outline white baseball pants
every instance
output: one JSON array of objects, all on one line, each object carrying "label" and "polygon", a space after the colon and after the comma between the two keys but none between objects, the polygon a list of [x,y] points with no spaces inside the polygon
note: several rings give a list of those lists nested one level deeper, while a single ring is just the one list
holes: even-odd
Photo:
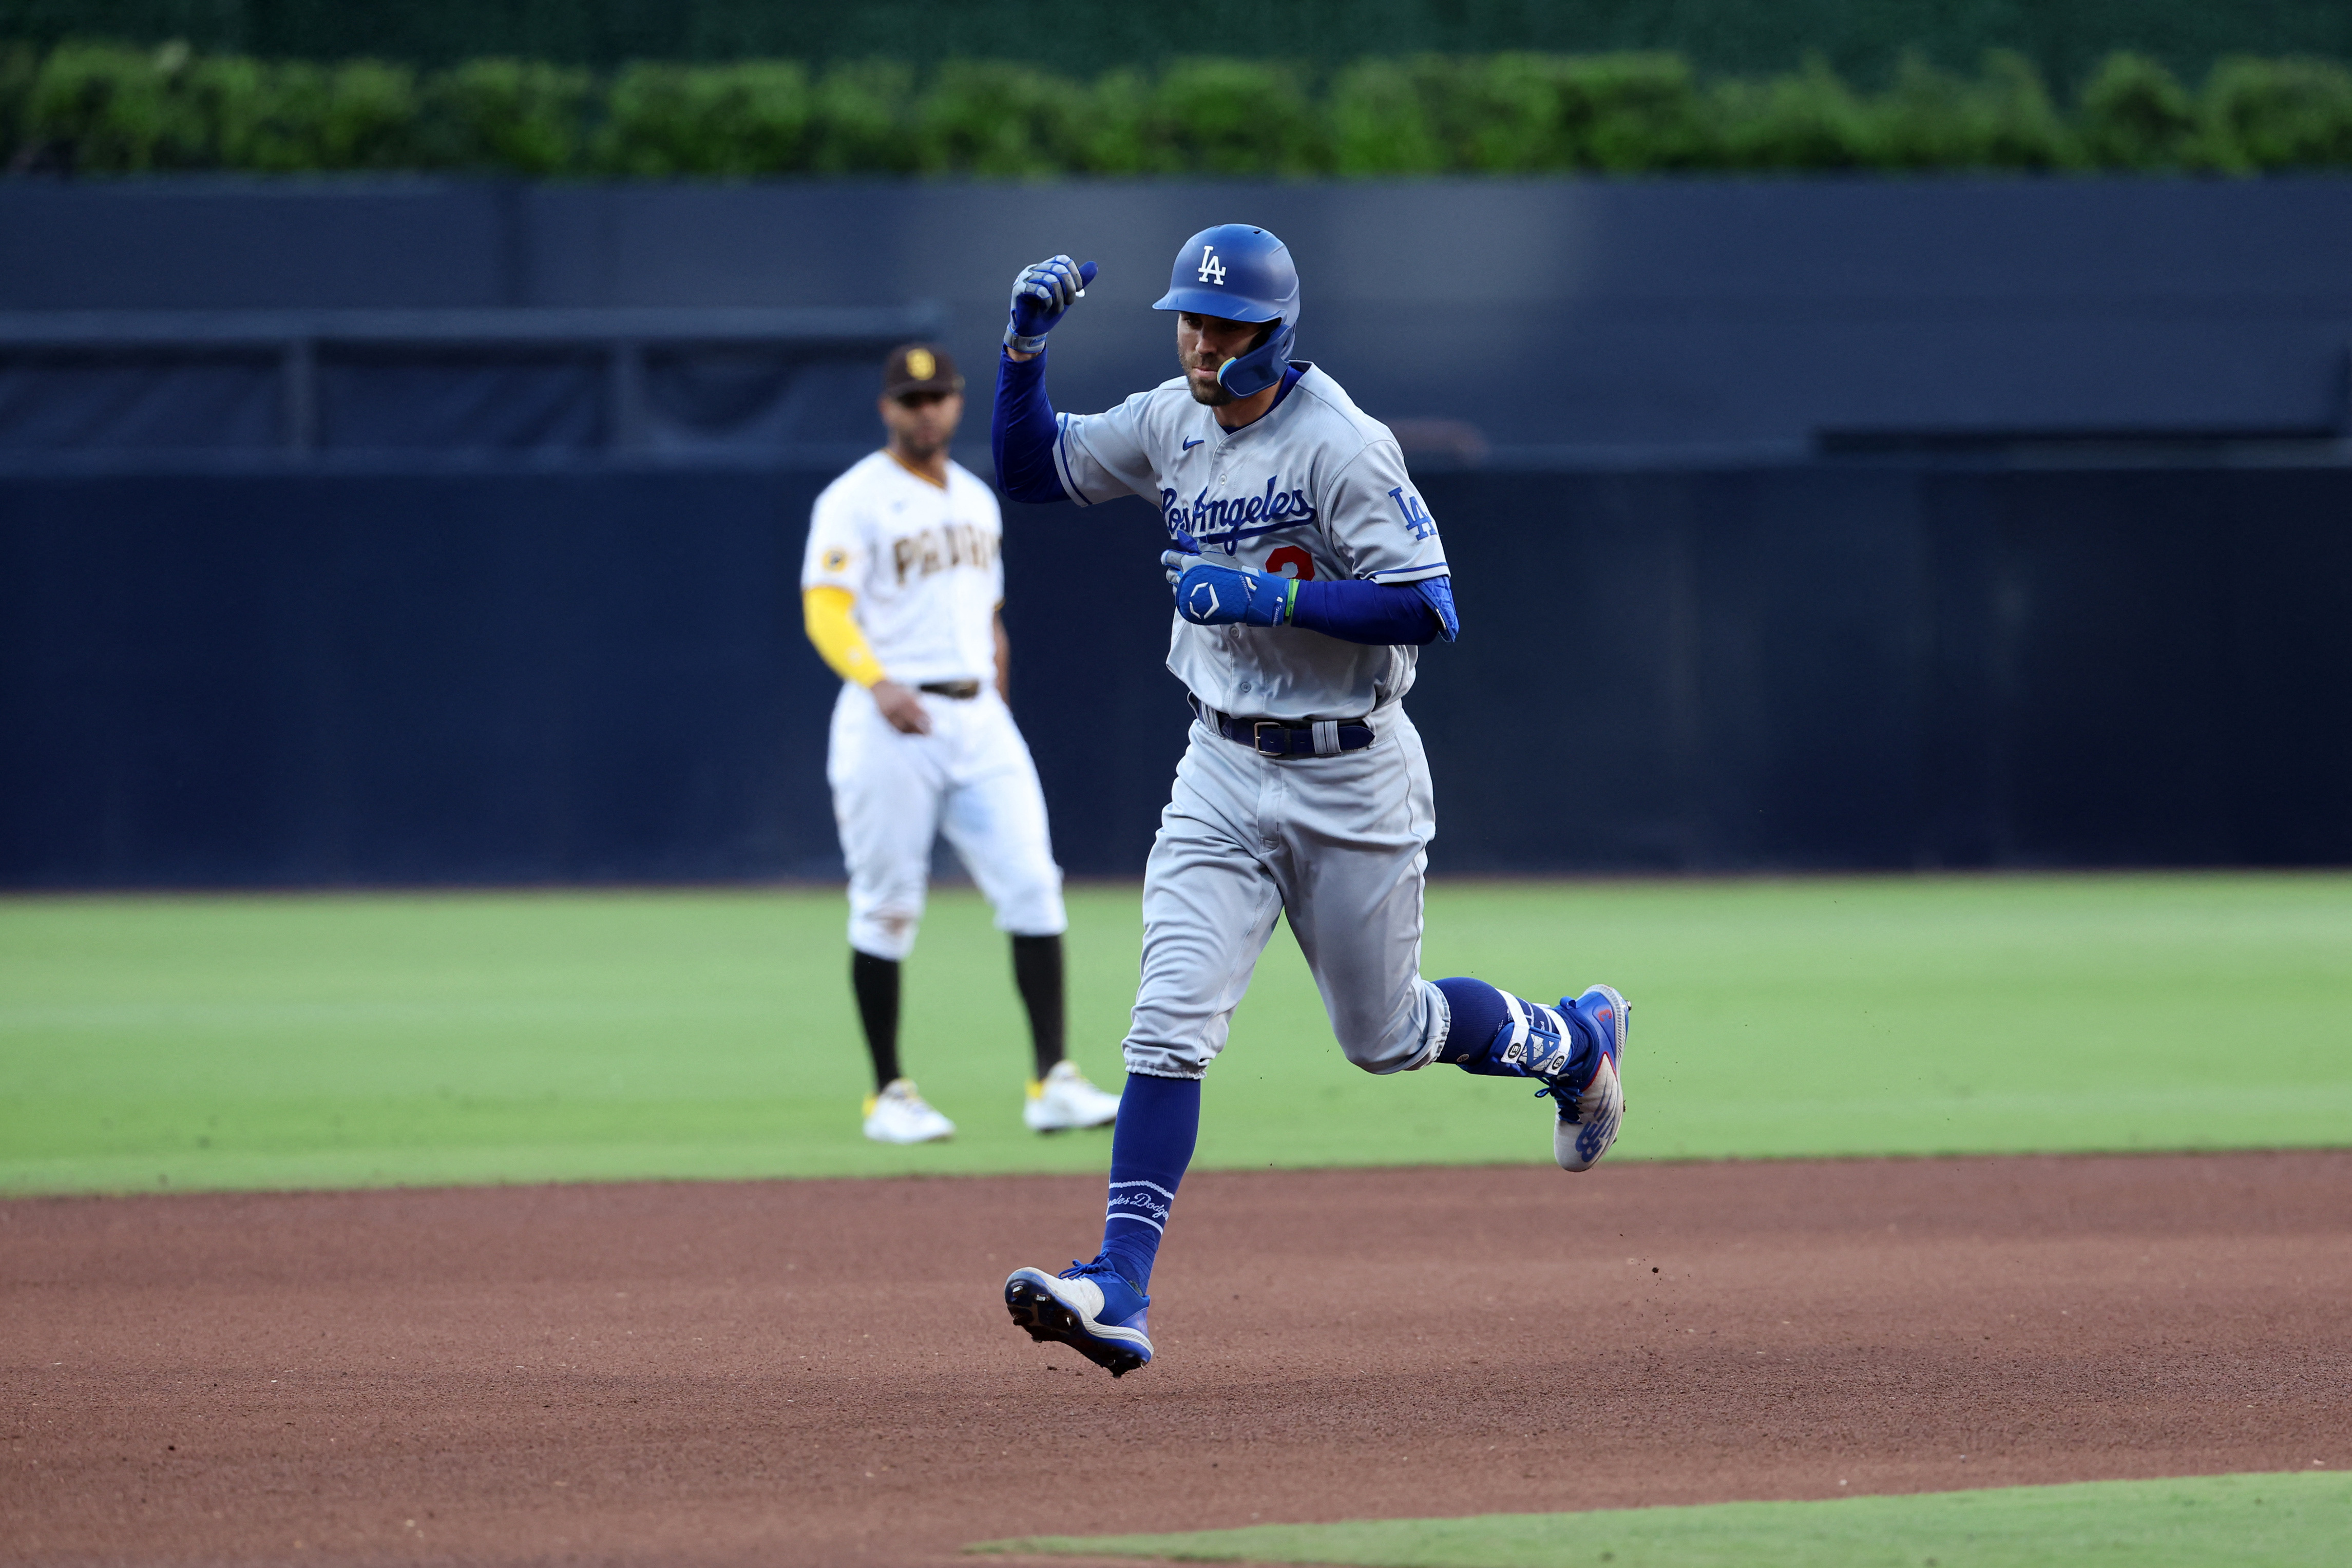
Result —
[{"label": "white baseball pants", "polygon": [[851,947],[876,957],[901,961],[912,951],[923,911],[934,839],[944,836],[993,909],[997,929],[1017,936],[1059,934],[1066,929],[1059,868],[1053,859],[1045,808],[1033,760],[1008,709],[991,684],[971,700],[920,696],[934,728],[929,735],[902,734],[887,722],[865,688],[845,682],[832,718],[826,770],[849,880]]},{"label": "white baseball pants", "polygon": [[1218,1053],[1278,913],[1286,918],[1313,973],[1339,1043],[1350,1062],[1374,1074],[1423,1066],[1443,1042],[1449,1013],[1443,994],[1419,975],[1426,846],[1434,835],[1433,795],[1422,741],[1399,703],[1374,713],[1375,742],[1362,751],[1321,757],[1269,758],[1195,723],[1145,870],[1142,977],[1124,1050],[1127,1069],[1160,1077],[1200,1078]]}]

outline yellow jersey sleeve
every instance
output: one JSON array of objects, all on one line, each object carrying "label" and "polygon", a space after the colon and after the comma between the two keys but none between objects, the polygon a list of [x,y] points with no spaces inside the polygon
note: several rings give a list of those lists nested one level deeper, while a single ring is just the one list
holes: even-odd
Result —
[{"label": "yellow jersey sleeve", "polygon": [[849,589],[835,586],[814,586],[803,590],[804,624],[807,635],[827,665],[844,679],[869,688],[886,677],[853,615],[855,596]]}]

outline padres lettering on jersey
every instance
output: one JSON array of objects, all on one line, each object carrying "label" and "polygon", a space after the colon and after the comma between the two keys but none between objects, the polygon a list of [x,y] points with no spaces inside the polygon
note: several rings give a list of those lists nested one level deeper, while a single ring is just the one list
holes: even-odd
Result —
[{"label": "padres lettering on jersey", "polygon": [[889,552],[899,585],[907,584],[910,576],[926,577],[941,571],[968,566],[984,570],[995,567],[1001,541],[995,531],[984,531],[970,524],[951,522],[940,529],[926,529],[916,534],[900,536],[890,542]]},{"label": "padres lettering on jersey", "polygon": [[885,452],[876,452],[850,468],[822,493],[814,506],[801,587],[840,587],[854,595],[854,614],[885,673],[903,684],[989,679],[994,669],[993,615],[1003,597],[1000,514],[993,492],[968,470],[951,462],[944,489],[914,474]]},{"label": "padres lettering on jersey", "polygon": [[[1181,529],[1214,558],[1300,580],[1360,579],[1403,584],[1448,574],[1437,527],[1413,485],[1391,431],[1356,407],[1336,380],[1310,366],[1267,414],[1238,431],[1226,431],[1178,376],[1100,415],[1062,416],[1055,462],[1065,490],[1082,506],[1131,493],[1157,502],[1171,540]],[[1297,721],[1358,718],[1410,689],[1419,650],[1409,647],[1368,647],[1292,627],[1195,626],[1172,613],[1169,668],[1206,703],[1229,712]]]}]

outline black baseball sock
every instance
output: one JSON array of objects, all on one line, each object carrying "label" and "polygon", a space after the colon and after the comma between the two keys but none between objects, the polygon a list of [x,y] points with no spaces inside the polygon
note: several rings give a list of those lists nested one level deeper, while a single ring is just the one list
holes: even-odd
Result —
[{"label": "black baseball sock", "polygon": [[898,1057],[898,1036],[900,999],[900,963],[852,949],[851,972],[852,985],[875,1070],[877,1091],[900,1076]]},{"label": "black baseball sock", "polygon": [[1015,935],[1011,938],[1014,977],[1031,1023],[1036,1078],[1042,1079],[1065,1056],[1065,982],[1062,936],[1057,934],[1036,936]]}]

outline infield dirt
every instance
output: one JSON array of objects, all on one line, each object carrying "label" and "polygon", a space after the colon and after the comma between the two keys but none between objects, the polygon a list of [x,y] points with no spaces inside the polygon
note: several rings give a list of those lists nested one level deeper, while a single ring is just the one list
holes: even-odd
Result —
[{"label": "infield dirt", "polygon": [[1524,1168],[1198,1173],[1186,1181],[1154,1291],[1155,1365],[1120,1381],[1008,1327],[997,1294],[1004,1272],[1093,1249],[1100,1184],[1069,1176],[26,1200],[0,1205],[0,1380],[6,1396],[0,1552],[18,1563],[945,1563],[984,1538],[1886,1492],[2352,1465],[2352,1152],[2287,1153],[1612,1166],[1579,1177]]}]

